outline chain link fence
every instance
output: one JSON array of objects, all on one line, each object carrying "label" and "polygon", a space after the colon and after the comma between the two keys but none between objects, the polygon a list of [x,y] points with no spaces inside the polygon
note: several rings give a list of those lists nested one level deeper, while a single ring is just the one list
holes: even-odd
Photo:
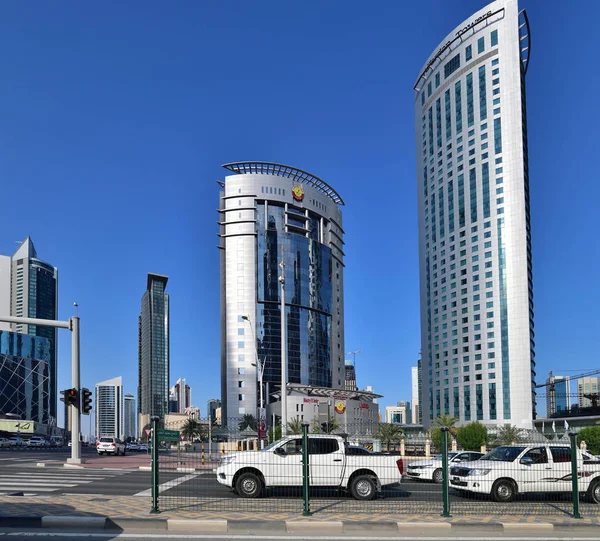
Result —
[{"label": "chain link fence", "polygon": [[[167,436],[158,441],[158,477],[154,484],[159,510],[291,513],[304,513],[303,483],[307,482],[311,511],[336,513],[470,515],[510,515],[516,512],[534,515],[595,516],[600,515],[600,459],[587,451],[572,447],[575,440],[566,434],[545,436],[536,431],[490,432],[484,442],[470,441],[467,447],[458,443],[454,429],[448,430],[445,449],[439,430],[405,437],[399,430],[390,435],[390,425],[383,425],[372,434],[365,434],[364,426],[307,426],[308,440],[303,441],[301,424],[290,424],[286,437],[281,437],[281,427],[269,430],[261,440],[254,424],[234,419],[218,425],[207,419],[189,419],[181,424],[171,423],[156,432]],[[578,486],[573,491],[573,470]]]}]

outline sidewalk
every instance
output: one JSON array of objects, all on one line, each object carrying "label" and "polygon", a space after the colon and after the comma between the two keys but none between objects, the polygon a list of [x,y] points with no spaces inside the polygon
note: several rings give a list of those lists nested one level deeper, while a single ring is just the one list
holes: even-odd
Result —
[{"label": "sidewalk", "polygon": [[183,529],[187,527],[195,531],[239,531],[239,527],[283,531],[325,528],[332,533],[358,531],[362,528],[372,531],[405,531],[404,528],[415,527],[447,529],[469,525],[486,526],[496,529],[541,529],[545,531],[556,527],[589,526],[597,528],[600,524],[600,510],[598,506],[582,509],[583,519],[574,519],[568,513],[568,506],[555,508],[556,514],[548,515],[548,508],[531,506],[525,514],[522,507],[502,509],[496,505],[488,509],[498,509],[495,514],[474,513],[473,506],[462,510],[470,514],[459,515],[460,509],[455,507],[452,518],[442,518],[439,510],[397,514],[383,502],[378,502],[377,508],[365,506],[349,512],[335,512],[328,508],[331,502],[324,500],[312,502],[313,516],[302,517],[302,500],[286,500],[285,511],[270,511],[276,502],[255,500],[231,500],[230,509],[223,509],[224,503],[208,499],[191,506],[166,509],[175,502],[167,498],[160,503],[162,513],[155,515],[150,514],[151,499],[146,497],[74,495],[57,495],[32,497],[0,496],[0,527],[33,527],[56,525],[56,521],[77,526],[103,528],[134,526],[138,528],[165,529]]}]

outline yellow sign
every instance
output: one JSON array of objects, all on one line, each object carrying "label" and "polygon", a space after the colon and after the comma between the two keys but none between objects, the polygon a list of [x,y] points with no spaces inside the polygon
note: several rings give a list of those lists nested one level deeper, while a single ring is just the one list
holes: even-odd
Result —
[{"label": "yellow sign", "polygon": [[346,406],[344,402],[340,400],[339,400],[335,402],[334,408],[337,414],[342,414],[345,412],[346,408]]},{"label": "yellow sign", "polygon": [[292,188],[292,195],[294,200],[298,201],[302,201],[304,197],[304,193],[303,189],[301,185],[297,185]]},{"label": "yellow sign", "polygon": [[0,419],[0,430],[2,431],[14,433],[34,433],[34,421],[14,420],[10,420]]}]

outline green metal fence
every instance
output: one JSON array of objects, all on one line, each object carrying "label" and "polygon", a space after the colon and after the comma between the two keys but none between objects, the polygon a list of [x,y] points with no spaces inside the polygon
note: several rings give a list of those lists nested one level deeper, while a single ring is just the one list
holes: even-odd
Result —
[{"label": "green metal fence", "polygon": [[408,456],[408,444],[400,433],[397,441],[382,442],[377,432],[368,440],[358,427],[337,427],[329,433],[311,431],[311,426],[294,425],[294,431],[307,433],[288,434],[281,439],[278,428],[269,432],[270,438],[260,440],[253,426],[241,426],[237,419],[221,425],[211,425],[208,420],[195,420],[184,425],[158,426],[153,434],[153,476],[154,512],[173,510],[288,513],[308,514],[317,512],[387,514],[420,514],[449,516],[478,515],[510,516],[516,512],[534,515],[596,516],[600,515],[600,459],[576,447],[576,437],[565,434],[548,437],[536,432],[521,431],[515,441],[503,442],[492,432],[486,443],[475,450],[459,448],[452,430],[442,430],[440,439],[424,434],[424,442],[417,445],[423,456]]}]

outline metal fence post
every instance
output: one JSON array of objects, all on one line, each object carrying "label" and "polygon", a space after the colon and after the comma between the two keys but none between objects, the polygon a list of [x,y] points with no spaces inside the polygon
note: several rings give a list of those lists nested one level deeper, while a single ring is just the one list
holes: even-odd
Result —
[{"label": "metal fence post", "polygon": [[577,457],[577,432],[569,432],[569,436],[571,441],[571,465],[572,487],[573,515],[574,518],[581,519],[582,517],[579,512],[579,499],[578,480]]},{"label": "metal fence post", "polygon": [[443,479],[442,483],[443,505],[443,510],[442,517],[450,517],[449,501],[448,486],[449,482],[448,469],[448,435],[449,427],[441,427],[442,443],[442,467]]},{"label": "metal fence post", "polygon": [[308,431],[309,423],[302,423],[302,453],[303,475],[303,516],[311,516],[312,514],[310,510],[310,482],[309,459],[309,446]]},{"label": "metal fence post", "polygon": [[159,477],[159,468],[158,445],[158,426],[159,416],[151,416],[152,427],[151,448],[152,481],[152,508],[150,512],[152,514],[156,514],[160,513],[158,505]]}]

